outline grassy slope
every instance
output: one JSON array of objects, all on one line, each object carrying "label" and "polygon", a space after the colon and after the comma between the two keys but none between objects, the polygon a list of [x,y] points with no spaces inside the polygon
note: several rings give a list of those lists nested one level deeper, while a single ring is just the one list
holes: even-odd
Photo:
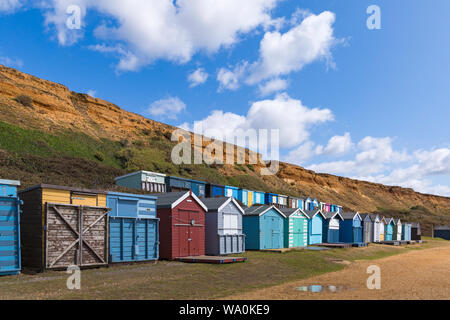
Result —
[{"label": "grassy slope", "polygon": [[449,245],[448,241],[429,241],[425,244],[402,247],[394,247],[375,245],[365,248],[339,249],[324,251],[293,251],[285,253],[255,252],[246,252],[245,256],[249,258],[248,262],[226,265],[190,264],[162,261],[156,264],[150,263],[130,265],[115,265],[109,268],[86,270],[82,271],[82,291],[71,291],[66,289],[67,275],[63,272],[49,272],[37,275],[31,275],[23,274],[16,277],[0,278],[0,299],[12,299],[16,298],[29,299],[212,299],[253,290],[343,269],[346,265],[332,261],[339,259],[350,261],[369,259],[376,259],[406,252],[410,250],[419,250],[432,247]]}]

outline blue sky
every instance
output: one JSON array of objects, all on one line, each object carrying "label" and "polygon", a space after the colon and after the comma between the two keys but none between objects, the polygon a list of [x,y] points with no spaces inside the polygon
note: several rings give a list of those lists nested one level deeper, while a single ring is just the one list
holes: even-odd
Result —
[{"label": "blue sky", "polygon": [[[173,125],[192,128],[195,121],[201,121],[204,127],[228,132],[238,129],[280,128],[281,159],[318,171],[393,185],[411,187],[420,192],[450,196],[450,62],[450,21],[447,17],[450,10],[450,2],[445,0],[426,1],[412,0],[383,1],[379,0],[315,1],[248,0],[244,4],[234,0],[212,2],[204,0],[178,1],[54,0],[35,2],[22,0],[0,0],[0,63],[40,77],[66,85],[72,90],[87,93],[112,102],[127,110]],[[370,15],[366,11],[370,5],[378,5],[381,11],[381,30],[368,30],[366,21]],[[75,30],[67,29],[66,22],[70,15],[65,11],[71,4],[80,7],[81,28]]]}]

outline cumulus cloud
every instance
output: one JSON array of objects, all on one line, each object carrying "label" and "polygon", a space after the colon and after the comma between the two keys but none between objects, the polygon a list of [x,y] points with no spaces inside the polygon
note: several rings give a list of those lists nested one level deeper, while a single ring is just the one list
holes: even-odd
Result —
[{"label": "cumulus cloud", "polygon": [[261,96],[267,96],[273,93],[278,92],[285,90],[288,86],[288,81],[284,79],[277,78],[268,81],[260,85],[259,86],[259,92]]},{"label": "cumulus cloud", "polygon": [[325,11],[318,15],[311,14],[304,19],[299,24],[283,34],[278,31],[270,32],[266,32],[260,44],[260,56],[259,60],[251,66],[250,75],[246,81],[250,84],[254,84],[268,78],[275,77],[288,74],[295,71],[299,71],[307,64],[319,59],[325,59],[331,62],[331,47],[335,44],[336,40],[333,35],[333,24],[335,20],[335,16],[333,12]]},{"label": "cumulus cloud", "polygon": [[184,102],[177,97],[168,97],[168,98],[155,101],[148,107],[147,113],[153,116],[170,119],[177,119],[178,114],[185,110],[186,106]]},{"label": "cumulus cloud", "polygon": [[178,63],[184,63],[190,60],[195,53],[202,51],[213,53],[224,47],[228,47],[238,42],[242,36],[260,27],[267,27],[274,24],[270,12],[276,5],[279,0],[219,0],[215,1],[205,0],[137,0],[132,1],[110,0],[46,0],[49,9],[46,13],[46,24],[55,27],[59,43],[64,45],[75,43],[83,34],[66,29],[65,23],[67,16],[65,11],[68,4],[79,5],[82,9],[82,19],[85,15],[86,8],[96,10],[106,18],[110,19],[96,27],[95,35],[108,43],[110,47],[125,46],[118,52],[120,59],[118,70],[135,70],[160,58]]},{"label": "cumulus cloud", "polygon": [[24,1],[22,0],[1,0],[0,3],[0,13],[4,12],[5,13],[11,13],[15,11],[20,8],[23,4]]},{"label": "cumulus cloud", "polygon": [[190,83],[190,87],[194,87],[204,83],[207,81],[208,77],[208,73],[202,68],[198,68],[198,69],[194,71],[188,75],[188,80]]},{"label": "cumulus cloud", "polygon": [[[258,129],[279,129],[280,143],[280,148],[290,148],[296,146],[308,139],[310,133],[309,129],[314,125],[327,122],[333,120],[333,114],[329,109],[309,108],[303,105],[301,100],[294,99],[284,93],[278,95],[273,99],[262,100],[253,103],[245,116],[218,110],[213,111],[208,117],[195,123],[200,124],[204,131],[209,130],[213,130],[227,134],[232,134],[238,130]],[[194,125],[183,124],[183,128],[193,130]]]},{"label": "cumulus cloud", "polygon": [[[239,82],[244,82],[248,85],[260,84],[259,89],[261,94],[265,95],[285,89],[288,86],[286,80],[282,80],[279,76],[285,76],[293,72],[300,71],[306,65],[321,59],[326,61],[328,66],[334,66],[331,51],[332,47],[341,40],[334,38],[334,31],[333,26],[335,19],[334,13],[325,11],[317,15],[301,10],[297,10],[291,19],[292,28],[283,33],[277,30],[266,32],[260,43],[259,54],[258,60],[250,64],[246,63],[240,66],[238,75],[229,69],[221,69],[222,74],[233,80],[233,86],[224,86],[220,80],[221,88],[236,90]],[[264,81],[265,83],[259,84]]]},{"label": "cumulus cloud", "polygon": [[244,76],[246,72],[248,64],[246,61],[236,65],[232,70],[225,68],[219,68],[217,75],[217,80],[220,84],[218,90],[221,91],[225,89],[231,90],[235,90],[239,88],[240,82]]}]

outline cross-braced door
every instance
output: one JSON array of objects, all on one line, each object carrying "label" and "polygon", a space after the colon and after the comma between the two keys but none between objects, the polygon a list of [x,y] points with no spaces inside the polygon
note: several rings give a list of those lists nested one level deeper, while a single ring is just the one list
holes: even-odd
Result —
[{"label": "cross-braced door", "polygon": [[61,204],[46,203],[46,213],[45,246],[46,268],[64,268],[71,265],[86,266],[104,265],[108,263],[108,213],[109,209],[104,207],[97,207]]}]

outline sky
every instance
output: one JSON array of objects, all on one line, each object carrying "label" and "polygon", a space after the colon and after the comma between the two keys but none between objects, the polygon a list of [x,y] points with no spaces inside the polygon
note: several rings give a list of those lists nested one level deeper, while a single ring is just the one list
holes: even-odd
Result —
[{"label": "sky", "polygon": [[[279,129],[280,143],[280,159],[316,171],[369,181],[412,188],[419,192],[450,196],[450,18],[450,0],[395,0],[305,0],[301,1],[281,0],[134,0],[130,1],[108,0],[0,0],[0,63],[114,103],[125,109],[155,120],[193,130],[195,124],[227,134],[242,129]],[[379,10],[372,11],[374,4]]]}]

